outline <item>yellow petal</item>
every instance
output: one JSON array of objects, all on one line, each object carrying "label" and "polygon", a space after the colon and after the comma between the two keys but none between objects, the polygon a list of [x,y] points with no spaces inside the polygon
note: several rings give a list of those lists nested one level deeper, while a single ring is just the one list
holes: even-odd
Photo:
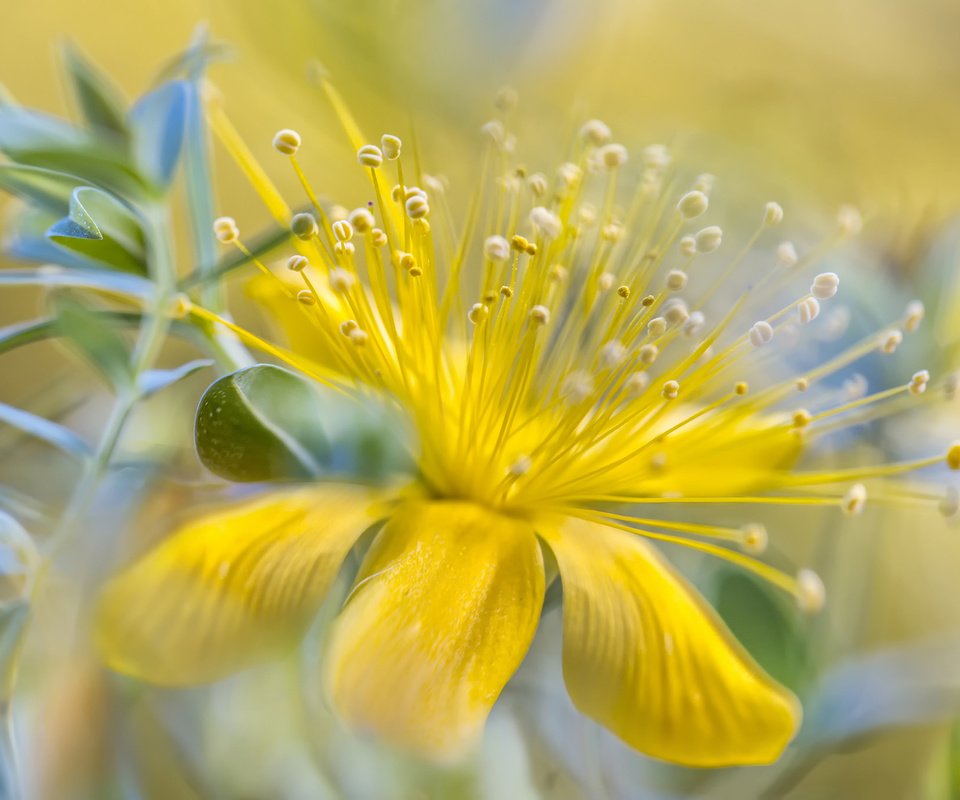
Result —
[{"label": "yellow petal", "polygon": [[187,524],[107,584],[98,604],[95,633],[98,646],[108,667],[156,684],[179,685],[208,681],[255,662],[295,643],[322,601],[345,556],[361,533],[373,522],[370,510],[373,497],[360,487],[332,484],[282,491],[209,514]]},{"label": "yellow petal", "polygon": [[774,762],[793,736],[801,714],[795,697],[769,678],[737,643],[716,614],[649,544],[639,537],[590,522],[569,519],[556,527],[544,526],[543,534],[557,558],[563,587],[564,617],[563,651],[565,683],[576,706],[638,750],[664,760],[700,767]]},{"label": "yellow petal", "polygon": [[350,725],[376,734],[404,748],[432,758],[455,758],[474,742],[500,692],[525,655],[537,627],[543,599],[544,581],[542,554],[530,523],[498,515],[473,504],[449,502],[411,502],[401,507],[377,538],[365,561],[356,586],[334,628],[327,659],[326,682],[333,704]]}]

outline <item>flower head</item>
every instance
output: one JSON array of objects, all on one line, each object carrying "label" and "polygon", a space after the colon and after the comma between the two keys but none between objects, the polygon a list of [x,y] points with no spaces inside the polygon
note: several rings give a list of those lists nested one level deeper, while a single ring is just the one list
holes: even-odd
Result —
[{"label": "flower head", "polygon": [[[279,348],[197,305],[190,310],[325,384],[354,395],[376,394],[402,411],[415,434],[418,475],[404,490],[384,493],[334,483],[286,489],[187,525],[108,585],[100,607],[99,640],[110,666],[154,682],[177,684],[213,679],[289,644],[302,634],[348,551],[371,524],[382,522],[332,632],[323,676],[335,709],[352,725],[423,753],[451,757],[471,743],[535,635],[547,582],[560,579],[564,592],[564,676],[574,704],[633,746],[655,757],[698,766],[772,762],[792,738],[800,718],[796,699],[762,672],[691,586],[664,559],[651,541],[682,544],[750,569],[795,596],[801,609],[816,610],[824,601],[823,584],[809,569],[789,575],[758,560],[768,531],[749,517],[735,526],[663,518],[661,507],[833,506],[853,515],[870,502],[863,481],[943,461],[943,456],[902,464],[802,472],[794,466],[813,437],[908,402],[923,402],[929,375],[914,368],[904,385],[850,400],[824,387],[825,381],[861,357],[895,349],[891,330],[870,337],[815,368],[796,375],[788,366],[788,343],[802,337],[841,285],[836,273],[811,271],[817,254],[772,257],[763,271],[749,277],[748,248],[785,216],[776,202],[757,209],[756,234],[724,261],[727,236],[716,224],[693,230],[710,213],[712,180],[697,179],[689,191],[672,192],[666,149],[648,148],[635,166],[601,121],[585,123],[572,160],[522,183],[506,115],[485,127],[483,170],[463,221],[456,221],[392,133],[373,145],[364,139],[329,85],[368,184],[372,206],[336,215],[318,199],[297,159],[310,145],[289,129],[276,134],[276,149],[290,160],[312,208],[293,216],[261,170],[237,155],[270,209],[295,235],[289,269],[275,272],[261,262],[260,294],[285,329],[293,350]],[[218,221],[218,238],[249,253],[234,221]],[[830,241],[849,235],[850,211]],[[800,387],[812,412],[795,408]],[[773,301],[798,287],[779,309]]]}]

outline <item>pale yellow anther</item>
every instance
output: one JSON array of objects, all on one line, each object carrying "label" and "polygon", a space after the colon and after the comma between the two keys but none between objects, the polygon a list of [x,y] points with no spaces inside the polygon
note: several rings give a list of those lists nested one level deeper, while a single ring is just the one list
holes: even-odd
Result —
[{"label": "pale yellow anther", "polygon": [[353,227],[348,220],[341,220],[333,223],[332,227],[333,233],[337,240],[341,242],[347,242],[351,240],[354,234]]},{"label": "pale yellow anther", "polygon": [[806,409],[801,408],[796,410],[792,413],[791,419],[793,427],[797,429],[803,429],[809,426],[812,421],[812,414]]},{"label": "pale yellow anther", "polygon": [[294,272],[302,272],[310,264],[307,258],[298,254],[292,256],[287,260],[286,265],[287,269]]},{"label": "pale yellow anther", "polygon": [[486,320],[489,316],[489,310],[488,306],[482,303],[474,303],[468,312],[468,319],[472,324],[476,325]]},{"label": "pale yellow anther", "polygon": [[926,370],[921,370],[913,374],[909,386],[910,393],[916,396],[925,393],[930,377],[930,373]]},{"label": "pale yellow anther", "polygon": [[413,226],[415,230],[423,234],[426,234],[430,232],[431,228],[429,221],[425,218],[419,218],[413,220]]},{"label": "pale yellow anther", "polygon": [[298,292],[296,298],[301,304],[308,306],[312,306],[316,304],[316,298],[313,292],[307,289],[303,289]]},{"label": "pale yellow anther", "polygon": [[367,345],[369,341],[369,336],[366,331],[358,327],[350,331],[348,337],[351,343],[352,344],[357,347],[363,347]]},{"label": "pale yellow anther", "polygon": [[884,333],[881,337],[880,350],[885,354],[891,354],[895,352],[898,346],[902,343],[903,335],[900,330],[895,329]]},{"label": "pale yellow anther", "polygon": [[502,236],[494,235],[487,238],[484,243],[484,254],[489,261],[500,262],[504,262],[510,257],[510,243]]},{"label": "pale yellow anther", "polygon": [[630,287],[625,285],[618,286],[617,292],[620,297],[624,299],[629,299],[631,292]]},{"label": "pale yellow anther", "polygon": [[340,324],[340,331],[344,336],[348,336],[355,330],[359,328],[358,324],[355,320],[351,319],[347,319]]},{"label": "pale yellow anther", "polygon": [[617,243],[623,238],[625,231],[623,224],[618,221],[613,221],[603,226],[601,230],[601,236],[603,240],[612,243]]},{"label": "pale yellow anther", "polygon": [[698,253],[704,254],[716,251],[720,246],[722,242],[722,229],[717,226],[708,226],[695,234],[695,246]]},{"label": "pale yellow anther", "polygon": [[693,184],[693,189],[709,195],[713,189],[715,184],[716,178],[713,174],[707,173],[703,173],[698,175]]},{"label": "pale yellow anther", "polygon": [[543,196],[547,192],[548,185],[546,176],[540,172],[530,175],[527,181],[529,187],[533,195],[538,198]]},{"label": "pale yellow anther", "polygon": [[353,256],[355,252],[355,245],[351,242],[345,242],[339,241],[334,243],[334,253],[341,256]]},{"label": "pale yellow anther", "polygon": [[749,384],[745,381],[740,381],[735,384],[734,389],[735,394],[739,396],[743,396],[747,394],[749,390]]},{"label": "pale yellow anther", "polygon": [[328,216],[331,221],[336,222],[334,221],[347,220],[349,217],[349,209],[342,205],[338,204],[333,204],[328,211]]},{"label": "pale yellow anther", "polygon": [[350,212],[347,218],[347,221],[357,233],[362,234],[370,232],[376,223],[373,215],[368,209],[360,207]]},{"label": "pale yellow anther", "polygon": [[744,551],[754,555],[762,554],[767,548],[769,540],[768,533],[765,527],[759,523],[749,523],[741,529],[742,536],[741,543]]},{"label": "pale yellow anther", "polygon": [[671,270],[666,277],[666,286],[671,291],[680,291],[686,286],[688,277],[684,271],[680,270]]},{"label": "pale yellow anther", "polygon": [[826,300],[835,296],[838,290],[839,284],[839,276],[835,273],[831,272],[819,273],[815,278],[810,288],[810,293],[816,298],[820,300]]},{"label": "pale yellow anther", "polygon": [[821,579],[817,573],[809,569],[802,569],[797,572],[796,581],[797,586],[796,593],[796,602],[801,611],[811,614],[821,611],[826,601],[826,589]]},{"label": "pale yellow anther", "polygon": [[575,405],[581,403],[593,394],[595,387],[592,377],[588,373],[581,371],[575,371],[566,376],[560,390],[561,396],[569,403]]},{"label": "pale yellow anther", "polygon": [[661,336],[666,332],[668,325],[667,320],[663,317],[656,317],[651,319],[647,325],[648,334],[652,337],[656,338]]},{"label": "pale yellow anther", "polygon": [[584,123],[580,129],[580,136],[583,141],[596,147],[599,147],[607,143],[611,138],[612,134],[610,129],[603,121],[596,119],[592,119]]},{"label": "pale yellow anther", "polygon": [[357,152],[357,158],[359,163],[363,166],[371,168],[379,168],[383,160],[383,155],[380,149],[376,145],[368,144],[361,147]]},{"label": "pale yellow anther", "polygon": [[811,296],[806,298],[801,301],[797,308],[798,318],[801,324],[808,324],[817,318],[820,313],[820,303],[816,298]]},{"label": "pale yellow anther", "polygon": [[799,260],[799,256],[793,243],[788,241],[784,241],[779,244],[776,252],[779,263],[785,267],[791,267],[797,264]]},{"label": "pale yellow anther", "polygon": [[925,315],[925,308],[923,303],[917,299],[909,302],[906,308],[904,323],[903,327],[908,332],[915,332],[919,327]]},{"label": "pale yellow anther", "polygon": [[960,492],[954,487],[948,487],[943,498],[939,501],[938,506],[939,511],[944,517],[951,518],[957,516],[960,511]]},{"label": "pale yellow anther", "polygon": [[490,120],[481,127],[481,134],[485,137],[497,147],[501,149],[505,148],[507,141],[507,136],[506,131],[502,123],[498,120]]},{"label": "pale yellow anther", "polygon": [[295,155],[301,146],[302,141],[299,133],[291,129],[282,129],[276,133],[273,139],[273,148],[282,154],[289,156]]},{"label": "pale yellow anther", "polygon": [[549,309],[545,306],[541,305],[536,305],[531,308],[529,316],[531,323],[540,326],[546,325],[549,321],[550,317]]},{"label": "pale yellow anther", "polygon": [[532,467],[532,461],[530,457],[526,455],[521,455],[512,463],[508,469],[508,474],[514,478],[519,478],[528,473]]},{"label": "pale yellow anther", "polygon": [[852,516],[861,514],[865,506],[867,499],[867,491],[865,486],[861,483],[856,483],[847,490],[842,500],[841,509],[847,516]]},{"label": "pale yellow anther", "polygon": [[511,299],[514,293],[513,288],[508,285],[502,285],[499,290],[499,295],[505,299]]},{"label": "pale yellow anther", "polygon": [[168,313],[172,319],[182,319],[189,315],[193,307],[191,300],[186,294],[179,292],[170,300]]},{"label": "pale yellow anther", "polygon": [[408,275],[413,278],[418,278],[423,274],[423,270],[420,266],[414,265],[407,272]]},{"label": "pale yellow anther", "polygon": [[566,268],[558,263],[550,267],[548,274],[548,278],[555,283],[562,283],[566,280],[568,273]]},{"label": "pale yellow anther", "polygon": [[690,313],[686,302],[680,298],[671,298],[663,305],[663,316],[668,324],[674,327],[678,327],[686,324],[690,318]]},{"label": "pale yellow anther", "polygon": [[606,343],[600,348],[599,359],[601,366],[607,369],[613,369],[619,366],[626,359],[626,348],[619,340],[613,340]]},{"label": "pale yellow anther", "polygon": [[534,225],[544,239],[551,240],[558,238],[562,232],[563,226],[559,216],[553,212],[542,206],[536,206],[531,209],[528,219]]},{"label": "pale yellow anther", "polygon": [[774,331],[771,325],[763,319],[755,323],[749,330],[748,337],[750,342],[753,346],[758,348],[770,343],[774,337]]},{"label": "pale yellow anther", "polygon": [[638,358],[641,363],[648,366],[654,363],[659,354],[659,348],[653,344],[645,344],[638,351]]},{"label": "pale yellow anther", "polygon": [[532,243],[528,243],[524,251],[528,256],[533,257],[537,255],[538,249],[536,244]]},{"label": "pale yellow anther", "polygon": [[530,243],[526,238],[520,235],[515,235],[511,237],[510,244],[513,249],[520,252],[525,252]]},{"label": "pale yellow anther", "polygon": [[704,327],[706,319],[704,314],[699,311],[694,311],[689,314],[689,317],[683,325],[683,332],[685,336],[690,337],[697,335]]},{"label": "pale yellow anther", "polygon": [[356,280],[353,274],[341,268],[336,268],[330,271],[329,280],[330,289],[337,294],[347,294],[354,287]]},{"label": "pale yellow anther", "polygon": [[569,191],[577,187],[583,178],[583,170],[577,165],[570,162],[564,162],[558,169],[557,174],[561,181],[564,183]]},{"label": "pale yellow anther", "polygon": [[862,228],[862,218],[858,209],[850,205],[842,205],[838,211],[837,216],[838,234],[843,238],[847,238],[855,236],[859,234]]},{"label": "pale yellow anther", "polygon": [[645,169],[652,171],[662,171],[668,166],[671,160],[670,152],[667,147],[661,144],[653,144],[645,147],[642,152],[642,162]]},{"label": "pale yellow anther", "polygon": [[778,225],[782,222],[784,214],[783,208],[777,202],[769,202],[765,204],[763,221],[765,226],[770,227]]},{"label": "pale yellow anther", "polygon": [[809,387],[809,381],[806,377],[802,377],[797,379],[795,385],[797,390],[801,392],[805,392]]},{"label": "pale yellow anther", "polygon": [[395,160],[399,158],[402,146],[402,142],[400,138],[394,135],[384,133],[381,137],[381,151],[384,157],[388,160]]},{"label": "pale yellow anther", "polygon": [[643,308],[648,308],[653,305],[656,300],[655,296],[651,295],[646,295],[641,299],[640,304]]},{"label": "pale yellow anther", "polygon": [[709,201],[707,195],[703,192],[698,190],[694,190],[687,193],[681,197],[677,204],[677,211],[686,219],[693,219],[700,216],[705,213],[709,205]]},{"label": "pale yellow anther", "polygon": [[304,212],[294,215],[291,221],[291,231],[300,239],[306,241],[310,240],[317,234],[318,230],[316,219],[309,213]]},{"label": "pale yellow anther", "polygon": [[413,194],[405,201],[405,209],[408,216],[412,219],[421,219],[425,217],[429,214],[429,205],[425,196],[420,194]]},{"label": "pale yellow anther", "polygon": [[681,254],[687,257],[693,257],[697,252],[696,240],[694,236],[690,235],[686,235],[680,239],[679,248]]},{"label": "pale yellow anther", "polygon": [[605,273],[601,274],[598,280],[597,284],[599,292],[607,292],[617,283],[617,279],[615,275],[606,271]]},{"label": "pale yellow anther", "polygon": [[649,384],[649,375],[645,372],[634,372],[627,380],[625,384],[625,388],[629,396],[634,397],[638,397],[644,393]]},{"label": "pale yellow anther", "polygon": [[661,394],[664,399],[673,400],[679,396],[680,384],[675,380],[668,380],[662,385]]},{"label": "pale yellow anther", "polygon": [[842,388],[847,397],[852,400],[858,399],[866,395],[869,389],[869,385],[865,376],[859,373],[856,373],[842,383]]},{"label": "pale yellow anther", "polygon": [[372,228],[370,237],[372,244],[376,247],[382,247],[388,243],[388,238],[385,232],[379,228]]},{"label": "pale yellow anther", "polygon": [[215,236],[219,242],[226,244],[232,243],[237,241],[239,237],[239,230],[234,219],[230,217],[220,217],[215,220],[213,224],[213,229]]},{"label": "pale yellow anther", "polygon": [[600,162],[606,169],[611,170],[615,169],[625,164],[628,158],[628,154],[627,150],[622,144],[614,143],[608,143],[599,148],[597,152],[597,156]]}]

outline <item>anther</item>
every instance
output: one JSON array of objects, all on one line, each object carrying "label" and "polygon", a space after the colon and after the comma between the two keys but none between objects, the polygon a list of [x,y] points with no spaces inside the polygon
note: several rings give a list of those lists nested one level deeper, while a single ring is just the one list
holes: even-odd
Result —
[{"label": "anther", "polygon": [[386,234],[382,229],[376,228],[371,230],[371,241],[375,247],[382,247],[388,243],[388,238]]},{"label": "anther", "polygon": [[682,216],[686,219],[693,219],[700,216],[705,213],[709,205],[709,201],[707,195],[703,192],[698,190],[694,190],[683,195],[677,203],[677,209]]},{"label": "anther", "polygon": [[642,152],[642,157],[643,165],[646,169],[657,170],[664,170],[669,164],[671,159],[669,151],[666,146],[659,144],[653,144],[644,148]]},{"label": "anther", "polygon": [[869,390],[869,386],[866,377],[859,373],[856,373],[842,383],[842,389],[849,399],[855,400],[865,396]]},{"label": "anther", "polygon": [[533,257],[537,255],[538,249],[536,244],[532,243],[528,243],[524,251],[528,256]]},{"label": "anther", "polygon": [[809,426],[812,421],[812,415],[808,410],[800,408],[793,412],[791,419],[793,427],[797,429],[804,429]]},{"label": "anther", "polygon": [[620,365],[624,360],[626,356],[626,349],[620,341],[613,340],[608,342],[601,347],[599,356],[601,365],[607,369],[613,369]]},{"label": "anther", "polygon": [[421,219],[429,214],[429,205],[425,196],[418,194],[414,194],[407,199],[405,203],[406,214],[412,219]]},{"label": "anther", "polygon": [[515,235],[511,237],[510,244],[513,249],[520,252],[526,251],[529,244],[528,240],[524,237],[520,235]]},{"label": "anther", "polygon": [[379,168],[383,160],[383,155],[380,149],[376,145],[368,144],[361,147],[357,152],[357,158],[359,163],[363,166],[371,168]]},{"label": "anther", "polygon": [[489,306],[493,305],[496,301],[497,297],[497,293],[492,290],[488,290],[482,295],[482,299],[483,303]]},{"label": "anther", "polygon": [[561,387],[561,395],[567,402],[575,405],[581,403],[593,394],[595,386],[590,375],[581,371],[575,371],[566,376]]},{"label": "anther", "polygon": [[220,217],[215,220],[213,224],[213,229],[215,236],[219,242],[226,244],[235,242],[239,237],[239,230],[234,219],[230,217]]},{"label": "anther", "polygon": [[655,296],[651,295],[646,295],[641,299],[640,304],[643,308],[648,308],[653,305],[656,300]]},{"label": "anther", "polygon": [[691,337],[697,334],[703,329],[705,322],[705,315],[699,311],[693,311],[686,322],[683,327],[684,336]]},{"label": "anther", "polygon": [[187,295],[183,293],[178,293],[171,299],[169,313],[173,319],[183,319],[189,314],[193,306],[191,301]]},{"label": "anther", "polygon": [[837,215],[838,233],[842,238],[847,238],[855,236],[859,234],[862,228],[862,218],[858,209],[850,205],[844,205],[839,208]]},{"label": "anther", "polygon": [[735,383],[734,389],[735,395],[742,396],[747,394],[749,390],[749,386],[747,382],[743,381]]},{"label": "anther", "polygon": [[677,398],[679,393],[680,385],[676,380],[668,380],[662,385],[661,394],[664,399],[673,400]]},{"label": "anther", "polygon": [[835,296],[838,290],[839,284],[839,277],[836,273],[830,272],[817,274],[810,288],[810,293],[816,298],[820,300],[826,300]]},{"label": "anther", "polygon": [[532,193],[536,197],[541,197],[546,193],[548,185],[546,176],[542,173],[533,173],[527,180],[528,185]]},{"label": "anther", "polygon": [[293,255],[286,262],[287,269],[294,272],[301,272],[310,264],[307,258],[301,255]]},{"label": "anther", "polygon": [[291,221],[291,230],[296,236],[302,240],[307,241],[311,239],[317,234],[318,228],[316,220],[309,212],[295,214]]},{"label": "anther", "polygon": [[911,394],[918,396],[926,391],[927,385],[930,379],[930,373],[926,370],[921,370],[913,374],[909,386],[909,390]]},{"label": "anther", "polygon": [[531,308],[529,316],[531,323],[542,326],[547,324],[549,322],[550,314],[549,309],[542,305],[536,305]]},{"label": "anther", "polygon": [[809,381],[806,377],[802,377],[797,379],[795,385],[797,390],[801,392],[805,392],[809,387]]},{"label": "anther", "polygon": [[719,248],[722,242],[722,229],[717,226],[708,226],[695,234],[695,244],[697,252],[703,254],[714,252]]},{"label": "anther", "polygon": [[690,319],[690,313],[686,302],[680,298],[675,297],[669,299],[663,306],[664,311],[663,315],[669,325],[677,327],[685,324]]},{"label": "anther", "polygon": [[506,261],[509,257],[510,249],[510,245],[504,237],[498,235],[494,235],[487,238],[484,243],[484,254],[490,261],[501,262]]},{"label": "anther", "polygon": [[474,303],[468,312],[468,319],[472,324],[476,325],[488,318],[489,314],[488,306],[481,303]]},{"label": "anther", "polygon": [[419,277],[424,273],[421,267],[415,265],[410,267],[407,273],[410,277],[415,278]]},{"label": "anther", "polygon": [[498,90],[495,99],[495,107],[502,112],[507,112],[513,110],[517,105],[519,101],[519,97],[517,92],[513,87],[505,86]]},{"label": "anther", "polygon": [[820,312],[820,305],[818,300],[814,297],[807,297],[798,305],[798,316],[801,324],[808,324],[817,318]]},{"label": "anther", "polygon": [[656,317],[651,319],[647,326],[647,330],[649,335],[655,338],[663,335],[667,328],[667,320],[662,317]]},{"label": "anther", "polygon": [[765,204],[763,222],[765,226],[770,227],[776,226],[782,222],[784,213],[783,209],[777,202],[769,202]]},{"label": "anther", "polygon": [[742,527],[741,531],[742,535],[741,544],[744,550],[750,554],[757,555],[761,554],[766,550],[769,539],[766,527],[759,523],[750,523]]},{"label": "anther", "polygon": [[625,231],[623,224],[618,221],[613,221],[603,226],[601,230],[601,236],[603,240],[614,244],[618,242],[623,238]]},{"label": "anther", "polygon": [[349,319],[342,322],[340,326],[340,332],[345,336],[349,336],[353,331],[358,329],[359,327],[358,323],[354,319]]},{"label": "anther", "polygon": [[617,294],[622,298],[627,300],[630,296],[631,292],[630,287],[625,285],[620,285],[617,290]]},{"label": "anther", "polygon": [[529,218],[530,222],[535,226],[546,239],[555,239],[559,237],[563,229],[562,223],[559,217],[554,213],[542,206],[537,206],[530,210]]},{"label": "anther", "polygon": [[402,142],[400,138],[394,135],[388,134],[381,135],[381,151],[383,156],[388,160],[395,160],[400,157]]},{"label": "anther", "polygon": [[502,285],[499,290],[500,296],[506,299],[512,298],[513,294],[513,288],[508,285]]},{"label": "anther", "polygon": [[555,264],[550,269],[548,273],[548,277],[552,282],[559,283],[563,283],[566,279],[568,274],[566,268],[560,264]]},{"label": "anther", "polygon": [[353,274],[341,268],[336,268],[330,271],[329,280],[329,284],[332,291],[339,294],[346,294],[352,289],[355,283],[355,278]]},{"label": "anther", "polygon": [[800,569],[796,577],[797,586],[796,593],[796,601],[800,610],[810,614],[819,612],[824,607],[826,600],[826,592],[823,582],[817,573],[809,569]]},{"label": "anther", "polygon": [[761,347],[769,343],[774,337],[774,331],[771,325],[764,320],[755,323],[749,330],[749,341],[755,347]]},{"label": "anther", "polygon": [[348,333],[351,344],[357,347],[363,347],[368,343],[369,339],[367,332],[358,327]]},{"label": "anther", "polygon": [[638,358],[640,362],[648,366],[654,363],[659,354],[659,348],[653,344],[645,344],[638,351]]},{"label": "anther", "polygon": [[297,299],[301,304],[308,306],[312,306],[316,304],[316,298],[313,292],[307,289],[303,289],[298,292]]},{"label": "anther", "polygon": [[908,332],[915,332],[918,328],[925,315],[925,309],[923,303],[918,300],[913,300],[906,306],[905,318],[903,327]]},{"label": "anther", "polygon": [[691,235],[686,235],[680,239],[679,246],[681,254],[687,257],[693,257],[697,252],[696,238]]},{"label": "anther", "polygon": [[698,175],[693,184],[693,189],[697,190],[709,195],[713,188],[716,180],[716,178],[713,174],[707,173],[703,173]]},{"label": "anther", "polygon": [[621,144],[615,143],[604,144],[596,153],[600,161],[606,169],[611,170],[615,169],[623,165],[627,161],[628,157],[627,149]]},{"label": "anther", "polygon": [[348,214],[348,221],[355,231],[361,234],[369,232],[374,228],[375,220],[371,212],[365,208],[357,208]]},{"label": "anther", "polygon": [[954,487],[948,487],[943,498],[938,502],[938,509],[943,516],[949,518],[957,516],[960,511],[960,492]]},{"label": "anther", "polygon": [[332,228],[334,235],[339,242],[348,242],[352,239],[354,231],[352,226],[348,220],[340,220],[332,224]]},{"label": "anther", "polygon": [[644,393],[649,384],[649,375],[645,372],[634,372],[627,380],[625,386],[626,390],[630,396],[637,397]]},{"label": "anther", "polygon": [[609,272],[602,273],[598,279],[598,288],[600,292],[607,292],[616,284],[617,280],[615,275]]},{"label": "anther", "polygon": [[532,467],[532,462],[529,456],[525,455],[521,455],[512,463],[508,469],[509,475],[515,478],[521,477],[529,472]]},{"label": "anther", "polygon": [[671,291],[680,291],[686,286],[688,276],[683,270],[672,270],[667,274],[666,281],[667,288]]},{"label": "anther", "polygon": [[843,497],[841,508],[844,513],[849,516],[858,515],[862,513],[867,500],[867,491],[865,486],[861,483],[857,483],[850,487]]},{"label": "anther", "polygon": [[300,147],[302,142],[301,137],[297,132],[291,129],[282,129],[275,134],[272,142],[274,149],[283,154],[288,156],[292,156],[296,154]]},{"label": "anther", "polygon": [[795,247],[792,242],[784,241],[778,245],[776,252],[779,263],[788,268],[798,264],[799,257]]},{"label": "anther", "polygon": [[884,354],[891,354],[895,352],[898,346],[902,343],[903,335],[899,330],[895,329],[882,334],[880,348]]},{"label": "anther", "polygon": [[960,442],[954,442],[949,448],[946,457],[946,463],[951,470],[960,470]]},{"label": "anther", "polygon": [[580,130],[580,136],[582,140],[594,146],[598,147],[603,145],[609,141],[612,135],[610,128],[603,121],[596,119],[592,119],[583,124]]}]

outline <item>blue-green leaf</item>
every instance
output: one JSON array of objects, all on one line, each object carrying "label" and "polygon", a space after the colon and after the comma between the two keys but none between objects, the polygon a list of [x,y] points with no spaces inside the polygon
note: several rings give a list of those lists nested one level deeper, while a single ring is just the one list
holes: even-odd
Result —
[{"label": "blue-green leaf", "polygon": [[87,182],[76,176],[52,170],[16,164],[0,164],[0,188],[42,208],[56,214],[68,214],[72,192],[78,187],[86,186]]},{"label": "blue-green leaf", "polygon": [[115,326],[91,309],[64,295],[59,295],[54,302],[57,332],[69,341],[114,390],[121,391],[132,386],[131,356],[127,343]]},{"label": "blue-green leaf", "polygon": [[0,402],[0,421],[34,437],[42,440],[79,459],[84,459],[90,456],[90,449],[82,439],[66,427],[23,410]]},{"label": "blue-green leaf", "polygon": [[200,460],[213,472],[231,481],[259,481],[309,478],[318,475],[329,457],[327,440],[320,424],[323,408],[314,386],[284,368],[261,364],[235,372],[213,383],[202,397],[196,414],[195,441]]},{"label": "blue-green leaf", "polygon": [[117,86],[100,70],[82,54],[74,44],[67,42],[64,47],[64,59],[67,73],[70,79],[74,96],[84,117],[92,126],[110,131],[122,137],[126,137],[125,104]]},{"label": "blue-green leaf", "polygon": [[71,193],[69,215],[55,223],[47,232],[47,236],[58,245],[81,254],[109,267],[143,274],[146,269],[145,240],[138,218],[127,206],[106,192],[92,187],[78,187]]},{"label": "blue-green leaf", "polygon": [[140,393],[143,397],[147,397],[189,376],[202,369],[212,366],[215,362],[211,359],[198,359],[183,364],[175,368],[167,369],[153,369],[143,372],[138,378],[137,385]]},{"label": "blue-green leaf", "polygon": [[188,85],[183,81],[171,81],[146,95],[138,101],[129,114],[128,121],[133,136],[133,160],[138,169],[157,189],[165,190],[171,181],[181,153],[185,131],[188,94]]},{"label": "blue-green leaf", "polygon": [[0,285],[35,285],[64,288],[86,288],[124,295],[146,298],[152,294],[154,286],[151,282],[143,278],[129,274],[116,272],[69,269],[53,266],[44,266],[37,269],[23,270],[6,269],[0,271]]}]

